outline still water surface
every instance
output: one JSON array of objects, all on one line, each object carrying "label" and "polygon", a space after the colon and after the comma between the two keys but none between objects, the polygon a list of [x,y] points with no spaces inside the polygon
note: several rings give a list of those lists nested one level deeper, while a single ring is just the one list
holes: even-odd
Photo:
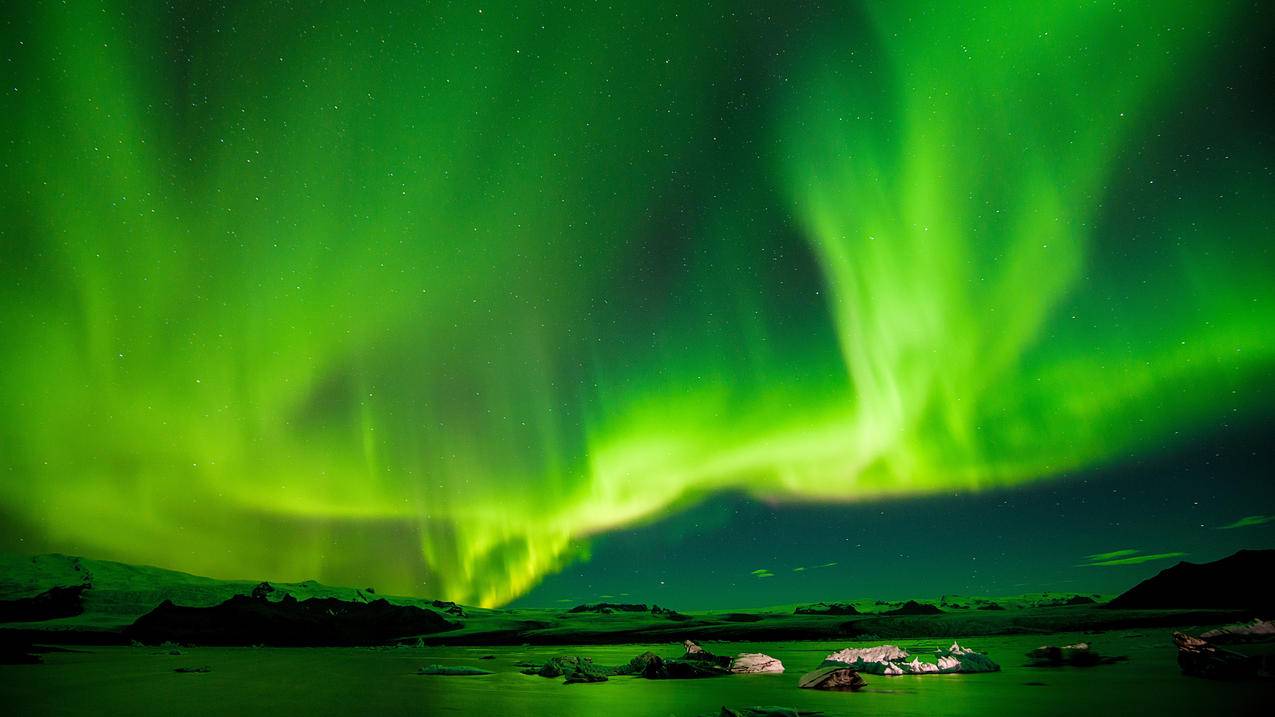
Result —
[{"label": "still water surface", "polygon": [[[654,681],[622,676],[600,684],[563,685],[561,680],[519,674],[516,661],[540,662],[558,653],[588,656],[600,664],[620,664],[647,648],[661,655],[679,656],[682,647],[672,644],[569,647],[473,647],[366,649],[187,648],[177,657],[155,648],[85,648],[85,652],[48,654],[44,666],[0,666],[0,703],[17,715],[294,715],[540,715],[624,717],[716,715],[722,706],[776,705],[821,712],[828,717],[918,715],[1220,715],[1270,714],[1275,688],[1269,683],[1224,683],[1185,677],[1179,673],[1168,634],[1159,630],[1114,632],[1096,636],[1074,634],[972,638],[961,643],[988,653],[1004,670],[993,674],[882,677],[867,675],[869,686],[859,693],[827,693],[797,689],[797,678],[837,648],[872,644],[860,642],[703,643],[715,653],[763,652],[783,660],[788,672],[781,675],[744,675],[706,680]],[[1128,655],[1129,662],[1087,669],[1040,669],[1023,667],[1023,653],[1043,643],[1063,644],[1089,638],[1100,653]],[[430,663],[477,666],[497,673],[489,676],[418,676],[416,668]],[[915,654],[930,652],[942,644],[933,640],[894,641]],[[178,674],[173,667],[207,665],[210,673]]]}]

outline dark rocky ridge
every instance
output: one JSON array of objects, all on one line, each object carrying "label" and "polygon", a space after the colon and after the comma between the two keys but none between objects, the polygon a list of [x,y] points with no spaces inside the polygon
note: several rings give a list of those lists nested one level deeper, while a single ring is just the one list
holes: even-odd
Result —
[{"label": "dark rocky ridge", "polygon": [[797,615],[857,615],[861,613],[852,605],[847,603],[827,603],[821,602],[810,605],[799,606],[792,611]]},{"label": "dark rocky ridge", "polygon": [[1037,602],[1036,607],[1054,607],[1084,605],[1094,605],[1098,602],[1092,597],[1077,594],[1066,598]]},{"label": "dark rocky ridge", "polygon": [[602,602],[602,603],[578,605],[568,610],[567,614],[578,614],[593,613],[607,615],[617,613],[649,613],[654,616],[661,616],[668,619],[678,621],[689,620],[687,616],[672,609],[663,608],[658,605],[653,605],[649,607],[645,604],[614,603]]},{"label": "dark rocky ridge", "polygon": [[213,607],[182,607],[166,601],[124,630],[124,637],[146,643],[172,642],[205,645],[336,646],[372,645],[410,636],[436,633],[460,627],[432,611],[412,606],[394,605],[383,599],[365,603],[344,601],[332,598],[315,598],[299,601],[289,595],[278,601],[239,595]]},{"label": "dark rocky ridge", "polygon": [[[857,609],[860,614],[838,615],[836,609],[797,610],[795,605],[738,611],[699,611],[687,614],[652,605],[645,611],[615,608],[616,604],[600,603],[578,612],[548,608],[489,609],[424,598],[385,596],[372,601],[370,591],[328,586],[315,582],[273,583],[217,580],[154,568],[68,556],[0,556],[0,598],[27,601],[57,586],[82,590],[82,614],[0,625],[0,637],[10,640],[59,644],[127,644],[126,628],[132,636],[158,618],[150,613],[190,609],[216,611],[254,592],[272,615],[284,603],[352,605],[393,612],[392,607],[420,609],[431,615],[421,628],[409,621],[391,629],[363,630],[351,616],[336,620],[337,627],[307,628],[303,637],[242,629],[231,638],[215,636],[228,625],[200,627],[213,633],[212,641],[188,624],[186,636],[175,634],[153,639],[218,644],[343,644],[556,645],[655,643],[685,640],[747,641],[939,638],[1054,632],[1090,632],[1128,628],[1189,628],[1250,620],[1260,612],[1253,609],[1108,609],[1098,604],[1077,604],[1073,594],[986,598],[962,597],[961,603],[978,609],[945,609],[876,601],[877,610],[918,607],[927,614],[868,612],[873,604],[865,600],[825,604]],[[314,618],[321,622],[334,618],[325,612]]]}]

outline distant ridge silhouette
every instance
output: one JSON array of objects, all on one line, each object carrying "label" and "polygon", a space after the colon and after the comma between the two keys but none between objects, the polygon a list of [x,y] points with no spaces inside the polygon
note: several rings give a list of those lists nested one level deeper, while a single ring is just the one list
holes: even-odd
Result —
[{"label": "distant ridge silhouette", "polygon": [[1140,583],[1109,602],[1107,607],[1137,609],[1206,609],[1217,608],[1262,610],[1268,615],[1275,606],[1275,594],[1266,587],[1275,574],[1275,550],[1241,550],[1230,556],[1213,562],[1198,564],[1183,561]]}]

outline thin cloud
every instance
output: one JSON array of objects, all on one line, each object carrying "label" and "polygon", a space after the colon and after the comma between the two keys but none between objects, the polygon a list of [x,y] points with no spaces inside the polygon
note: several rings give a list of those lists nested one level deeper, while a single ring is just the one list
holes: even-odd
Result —
[{"label": "thin cloud", "polygon": [[1108,552],[1089,555],[1085,557],[1085,561],[1094,562],[1105,561],[1123,557],[1134,555],[1141,551],[1133,549],[1121,549]]},{"label": "thin cloud", "polygon": [[1186,552],[1169,552],[1150,554],[1139,554],[1140,550],[1126,549],[1112,551],[1086,556],[1087,561],[1078,567],[1103,567],[1133,565],[1154,561],[1170,559],[1185,556]]},{"label": "thin cloud", "polygon": [[758,578],[767,578],[774,577],[774,573],[768,569],[762,568],[751,571],[751,574]]},{"label": "thin cloud", "polygon": [[1232,529],[1264,525],[1275,521],[1275,515],[1252,515],[1243,517],[1230,524],[1223,526],[1219,526],[1218,529]]}]

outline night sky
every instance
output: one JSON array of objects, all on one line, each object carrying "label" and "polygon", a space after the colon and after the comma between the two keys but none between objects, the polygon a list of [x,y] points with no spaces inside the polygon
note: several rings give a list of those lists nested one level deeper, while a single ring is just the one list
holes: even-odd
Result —
[{"label": "night sky", "polygon": [[1275,373],[1275,152],[1270,111],[1272,10],[1267,2],[1058,2],[971,7],[964,3],[436,3],[19,2],[1,21],[0,147],[0,550],[82,554],[229,578],[318,580],[485,605],[556,605],[608,595],[693,609],[854,597],[1120,590],[1178,559],[1203,560],[1275,543],[1270,420]]},{"label": "night sky", "polygon": [[1263,444],[1260,433],[1215,437],[1192,448],[1130,459],[1117,466],[1064,476],[1029,487],[995,491],[946,493],[922,498],[851,505],[768,505],[740,495],[722,497],[657,522],[608,534],[592,541],[590,559],[548,578],[513,605],[532,607],[561,607],[596,601],[644,601],[690,609],[742,608],[860,598],[894,600],[964,596],[1008,596],[1043,592],[1116,594],[1180,560],[1202,562],[1224,557],[1239,549],[1275,545],[1275,515],[1250,513],[1273,502],[1270,474],[1275,448]]}]

